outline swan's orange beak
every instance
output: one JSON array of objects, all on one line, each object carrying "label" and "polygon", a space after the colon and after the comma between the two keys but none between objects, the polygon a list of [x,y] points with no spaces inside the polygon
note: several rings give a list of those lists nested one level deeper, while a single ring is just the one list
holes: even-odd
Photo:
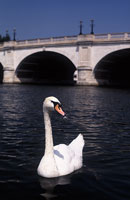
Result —
[{"label": "swan's orange beak", "polygon": [[60,107],[58,103],[55,107],[55,110],[60,114],[63,116],[65,116],[65,114],[61,107]]}]

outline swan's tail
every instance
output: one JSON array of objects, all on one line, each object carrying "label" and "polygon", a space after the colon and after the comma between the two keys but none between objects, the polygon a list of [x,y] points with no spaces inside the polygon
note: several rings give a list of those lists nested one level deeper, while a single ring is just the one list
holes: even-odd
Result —
[{"label": "swan's tail", "polygon": [[69,146],[78,156],[82,156],[82,152],[85,142],[83,138],[83,136],[84,135],[80,134],[76,137],[77,138],[73,140],[69,145]]}]

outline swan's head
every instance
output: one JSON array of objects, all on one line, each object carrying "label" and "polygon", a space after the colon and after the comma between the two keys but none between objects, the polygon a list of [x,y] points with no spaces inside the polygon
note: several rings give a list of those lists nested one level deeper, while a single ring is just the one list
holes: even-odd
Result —
[{"label": "swan's head", "polygon": [[46,111],[44,110],[49,111],[54,111],[55,110],[60,114],[64,116],[65,116],[65,114],[61,107],[61,103],[60,102],[56,97],[51,96],[46,98],[45,99],[43,103],[43,110]]}]

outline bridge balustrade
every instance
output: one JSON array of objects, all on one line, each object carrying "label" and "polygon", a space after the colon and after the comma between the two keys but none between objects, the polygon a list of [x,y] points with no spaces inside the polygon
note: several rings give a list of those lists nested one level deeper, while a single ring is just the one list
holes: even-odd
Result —
[{"label": "bridge balustrade", "polygon": [[111,38],[121,38],[121,39],[125,37],[124,33],[113,33],[112,35],[111,33]]},{"label": "bridge balustrade", "polygon": [[8,48],[23,46],[30,46],[42,44],[44,45],[49,44],[47,45],[52,44],[50,45],[55,44],[53,45],[60,44],[67,44],[81,42],[81,43],[86,42],[108,42],[113,41],[118,42],[125,40],[130,40],[130,32],[126,33],[118,33],[100,34],[86,34],[71,36],[56,37],[46,38],[42,38],[26,40],[10,41],[8,42],[0,43],[0,49],[5,48],[5,49]]},{"label": "bridge balustrade", "polygon": [[108,39],[108,34],[96,34],[95,36],[94,34],[94,39]]}]

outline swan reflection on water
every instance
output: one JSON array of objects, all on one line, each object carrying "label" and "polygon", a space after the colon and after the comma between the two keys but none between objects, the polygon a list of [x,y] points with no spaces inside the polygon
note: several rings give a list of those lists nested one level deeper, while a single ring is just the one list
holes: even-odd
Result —
[{"label": "swan reflection on water", "polygon": [[41,188],[45,190],[45,193],[42,193],[41,196],[42,196],[46,199],[50,199],[56,197],[57,197],[57,196],[54,191],[55,187],[59,185],[68,185],[72,182],[71,181],[72,174],[64,176],[53,178],[49,178],[39,177],[39,180]]},{"label": "swan reflection on water", "polygon": [[[79,185],[79,181],[83,188],[86,184],[86,179],[90,176],[86,176],[86,174],[84,172],[84,168],[82,168],[68,175],[64,176],[62,176],[54,178],[48,178],[40,177],[39,175],[39,179],[40,185],[43,190],[43,192],[39,195],[46,199],[51,199],[55,198],[59,199],[59,197],[64,199],[68,198],[69,195],[70,197],[70,191],[71,189],[75,191],[76,190],[74,189],[78,187],[76,185],[80,186]],[[90,171],[88,171],[89,175],[92,174]],[[81,193],[78,190],[76,194]],[[73,186],[75,185],[76,187],[70,187],[73,185]],[[60,186],[66,186],[61,188]],[[73,197],[76,199],[76,196]],[[82,180],[82,184],[81,182],[80,180]],[[58,186],[60,187],[58,190]],[[67,185],[68,187],[68,188],[66,187]]]}]

